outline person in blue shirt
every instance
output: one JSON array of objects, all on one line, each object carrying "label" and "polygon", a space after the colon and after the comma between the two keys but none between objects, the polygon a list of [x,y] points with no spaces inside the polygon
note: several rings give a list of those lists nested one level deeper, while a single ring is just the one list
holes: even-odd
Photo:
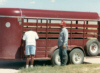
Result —
[{"label": "person in blue shirt", "polygon": [[61,64],[61,66],[65,66],[67,62],[67,52],[68,38],[68,30],[66,28],[66,24],[63,20],[60,25],[61,26],[61,30],[59,34],[58,43],[59,52]]}]

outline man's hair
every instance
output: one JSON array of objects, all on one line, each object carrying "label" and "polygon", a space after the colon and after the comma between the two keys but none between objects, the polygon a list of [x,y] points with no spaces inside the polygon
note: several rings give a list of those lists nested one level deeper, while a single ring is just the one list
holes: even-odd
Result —
[{"label": "man's hair", "polygon": [[32,29],[27,30],[30,31],[32,31]]}]

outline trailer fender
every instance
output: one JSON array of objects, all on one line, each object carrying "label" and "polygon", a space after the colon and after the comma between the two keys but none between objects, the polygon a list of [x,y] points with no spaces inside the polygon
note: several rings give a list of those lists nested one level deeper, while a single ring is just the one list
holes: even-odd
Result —
[{"label": "trailer fender", "polygon": [[52,58],[53,53],[57,48],[58,50],[58,46],[53,46],[55,47],[52,47],[48,54],[48,57],[51,58]]},{"label": "trailer fender", "polygon": [[72,50],[70,50],[70,52],[75,49],[76,48],[77,48],[83,51],[85,57],[86,55],[86,54],[83,48],[84,47],[78,46],[79,47],[76,46],[72,48]]}]

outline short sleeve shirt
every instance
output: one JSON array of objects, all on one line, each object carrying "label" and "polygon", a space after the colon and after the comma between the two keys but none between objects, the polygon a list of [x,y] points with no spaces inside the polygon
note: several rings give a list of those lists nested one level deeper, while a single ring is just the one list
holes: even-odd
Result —
[{"label": "short sleeve shirt", "polygon": [[23,40],[27,41],[26,42],[26,47],[28,45],[32,45],[36,46],[36,39],[40,39],[39,38],[38,34],[34,31],[28,31],[24,33]]}]

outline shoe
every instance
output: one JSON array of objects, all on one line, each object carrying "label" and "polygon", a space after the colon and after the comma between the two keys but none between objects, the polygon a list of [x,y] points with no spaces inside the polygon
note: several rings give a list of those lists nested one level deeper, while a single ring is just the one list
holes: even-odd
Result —
[{"label": "shoe", "polygon": [[61,64],[61,66],[65,66],[67,65]]},{"label": "shoe", "polygon": [[33,65],[30,65],[31,68],[33,68]]},{"label": "shoe", "polygon": [[30,68],[29,67],[29,65],[26,65],[26,69]]}]

